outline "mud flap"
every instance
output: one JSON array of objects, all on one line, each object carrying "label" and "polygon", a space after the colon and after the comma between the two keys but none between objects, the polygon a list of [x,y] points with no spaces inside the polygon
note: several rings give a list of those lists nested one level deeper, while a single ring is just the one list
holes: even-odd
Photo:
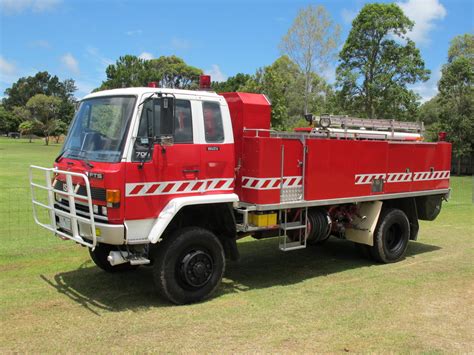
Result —
[{"label": "mud flap", "polygon": [[374,201],[370,202],[365,202],[360,204],[359,209],[359,216],[356,216],[353,220],[354,228],[347,228],[345,232],[345,237],[346,239],[354,242],[368,245],[373,247],[373,237],[374,233],[379,217],[383,203],[380,201]]}]

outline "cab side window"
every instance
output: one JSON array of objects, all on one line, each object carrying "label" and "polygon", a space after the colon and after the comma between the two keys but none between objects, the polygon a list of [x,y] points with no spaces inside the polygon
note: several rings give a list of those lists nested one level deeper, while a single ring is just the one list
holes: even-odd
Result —
[{"label": "cab side window", "polygon": [[191,105],[190,101],[186,100],[176,100],[175,111],[174,134],[174,143],[192,143],[193,141],[192,119],[191,110]]},{"label": "cab side window", "polygon": [[[191,108],[191,104],[189,100],[176,100],[175,107],[175,113],[173,125],[174,127],[173,135],[174,139],[174,143],[192,143],[193,141],[192,119]],[[161,128],[161,111],[160,100],[156,99],[145,103],[142,111],[137,137],[157,137],[162,135]],[[150,121],[147,125],[147,114]],[[148,127],[151,132],[146,132]]]},{"label": "cab side window", "polygon": [[203,116],[204,120],[205,136],[206,142],[211,143],[219,143],[224,141],[224,134],[220,104],[217,102],[203,102],[202,106],[203,108]]}]

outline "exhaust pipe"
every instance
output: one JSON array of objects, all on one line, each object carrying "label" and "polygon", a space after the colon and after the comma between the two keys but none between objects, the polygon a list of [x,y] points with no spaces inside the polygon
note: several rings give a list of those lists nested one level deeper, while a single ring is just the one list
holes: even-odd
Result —
[{"label": "exhaust pipe", "polygon": [[120,252],[118,251],[111,251],[108,256],[107,259],[112,266],[119,265],[125,263],[129,261],[129,260],[125,258],[128,258],[129,256],[131,254],[125,251]]}]

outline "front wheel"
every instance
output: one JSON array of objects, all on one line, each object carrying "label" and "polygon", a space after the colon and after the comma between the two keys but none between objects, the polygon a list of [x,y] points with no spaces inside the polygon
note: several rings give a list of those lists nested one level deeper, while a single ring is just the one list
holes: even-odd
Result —
[{"label": "front wheel", "polygon": [[379,221],[374,234],[374,244],[370,249],[370,253],[373,259],[382,263],[391,263],[399,261],[404,257],[408,244],[410,233],[410,224],[408,218],[404,212],[399,209],[391,208],[382,211]]},{"label": "front wheel", "polygon": [[157,248],[154,254],[153,272],[154,280],[160,294],[170,301],[176,304],[185,304],[197,302],[206,299],[214,293],[221,281],[225,267],[225,260],[223,248],[217,237],[211,231],[196,227],[188,227],[179,230],[173,235],[168,236]]}]

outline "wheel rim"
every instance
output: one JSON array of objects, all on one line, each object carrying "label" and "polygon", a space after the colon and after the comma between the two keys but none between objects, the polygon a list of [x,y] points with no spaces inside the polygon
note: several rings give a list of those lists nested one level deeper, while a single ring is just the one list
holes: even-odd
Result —
[{"label": "wheel rim", "polygon": [[393,253],[398,251],[403,245],[403,241],[402,230],[400,226],[396,223],[394,223],[388,228],[386,232],[385,245],[388,251]]},{"label": "wheel rim", "polygon": [[186,254],[182,259],[180,268],[182,280],[188,285],[194,287],[201,287],[205,285],[211,278],[213,273],[214,267],[213,261],[210,255],[204,251],[200,250],[195,250]]}]

